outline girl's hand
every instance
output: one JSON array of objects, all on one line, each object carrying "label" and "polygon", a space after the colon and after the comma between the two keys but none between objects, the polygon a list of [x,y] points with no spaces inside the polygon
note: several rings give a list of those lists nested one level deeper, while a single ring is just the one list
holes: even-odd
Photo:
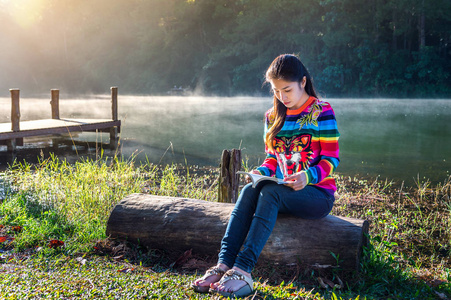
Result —
[{"label": "girl's hand", "polygon": [[[247,175],[246,174],[245,179],[246,183],[250,183],[252,182],[251,178]],[[248,173],[260,175],[260,172],[256,170],[253,170]]]},{"label": "girl's hand", "polygon": [[285,180],[283,181],[291,182],[283,185],[290,187],[294,190],[297,191],[303,189],[307,184],[307,177],[305,172],[303,171],[302,171],[287,177],[283,179]]}]

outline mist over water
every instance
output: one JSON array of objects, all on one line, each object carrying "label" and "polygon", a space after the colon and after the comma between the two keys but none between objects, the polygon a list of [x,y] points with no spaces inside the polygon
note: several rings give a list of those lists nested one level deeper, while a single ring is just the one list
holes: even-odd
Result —
[{"label": "mist over water", "polygon": [[[238,97],[232,98],[216,97],[183,97],[119,96],[119,117],[122,121],[120,148],[125,159],[136,154],[137,160],[163,164],[175,162],[217,167],[223,149],[241,148],[243,156],[251,166],[258,166],[265,158],[263,139],[263,117],[266,110],[272,106],[271,97]],[[339,141],[341,162],[336,172],[344,175],[371,178],[380,177],[412,185],[418,176],[421,181],[427,178],[434,182],[442,182],[450,175],[451,165],[451,100],[367,99],[325,99],[332,104],[335,111],[341,136]],[[60,118],[111,118],[111,103],[108,96],[97,96],[86,100],[75,99],[67,100],[60,100]],[[50,99],[29,99],[23,98],[21,104],[21,121],[47,118],[51,118]],[[10,98],[0,98],[0,122],[10,122]],[[84,133],[72,138],[82,141],[108,141],[108,134]],[[62,156],[76,159],[77,155],[68,149]],[[33,151],[28,144],[27,149],[19,151],[19,155]],[[33,139],[34,146],[40,146],[37,139]],[[0,146],[3,153],[7,147]]]}]

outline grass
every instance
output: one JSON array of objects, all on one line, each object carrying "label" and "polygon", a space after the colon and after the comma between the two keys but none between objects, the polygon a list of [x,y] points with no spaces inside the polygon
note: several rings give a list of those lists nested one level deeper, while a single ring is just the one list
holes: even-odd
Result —
[{"label": "grass", "polygon": [[[175,258],[169,253],[110,240],[104,234],[109,213],[116,203],[128,194],[137,192],[202,199],[213,201],[217,198],[217,170],[190,166],[158,166],[151,164],[137,165],[133,159],[106,158],[97,160],[84,160],[71,165],[52,156],[35,165],[16,163],[0,175],[0,299],[216,299],[216,296],[195,294],[188,286],[197,275],[196,270],[202,272],[213,262],[205,258],[193,257],[188,264],[174,265]],[[446,299],[451,296],[450,228],[451,196],[451,177],[434,186],[427,182],[417,182],[417,186],[408,188],[385,181],[367,181],[338,175],[339,195],[332,214],[368,219],[370,223],[370,245],[366,248],[361,273],[347,277],[338,270],[303,270],[296,267],[259,266],[254,273],[257,289],[253,299]],[[342,288],[321,287],[319,277],[324,282],[338,282],[338,277],[345,281]]]}]

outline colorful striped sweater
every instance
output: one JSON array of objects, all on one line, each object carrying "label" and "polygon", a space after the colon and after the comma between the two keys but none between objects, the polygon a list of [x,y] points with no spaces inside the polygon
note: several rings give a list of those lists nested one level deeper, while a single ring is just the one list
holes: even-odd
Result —
[{"label": "colorful striped sweater", "polygon": [[[321,101],[311,96],[303,106],[295,110],[288,109],[285,121],[281,130],[277,135],[274,142],[274,151],[269,150],[269,148],[265,147],[267,156],[261,166],[256,169],[263,175],[270,176],[275,176],[279,178],[302,171],[306,172],[308,183],[315,186],[323,189],[331,195],[337,190],[335,180],[331,175],[337,167],[339,163],[339,148],[338,144],[339,134],[334,112],[329,103]],[[274,122],[274,114],[272,108],[265,113],[265,135]]]}]

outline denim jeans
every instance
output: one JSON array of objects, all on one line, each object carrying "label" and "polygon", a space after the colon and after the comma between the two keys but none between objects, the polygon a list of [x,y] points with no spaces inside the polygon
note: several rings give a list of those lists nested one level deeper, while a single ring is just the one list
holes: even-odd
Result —
[{"label": "denim jeans", "polygon": [[221,249],[218,262],[226,265],[230,268],[235,266],[249,273],[252,271],[262,250],[268,239],[274,227],[278,213],[287,213],[305,219],[318,219],[327,216],[330,212],[334,202],[334,198],[321,189],[310,185],[299,191],[295,191],[289,187],[271,182],[261,182],[254,188],[249,184],[244,187],[240,194],[230,218],[226,231],[221,243]]}]

